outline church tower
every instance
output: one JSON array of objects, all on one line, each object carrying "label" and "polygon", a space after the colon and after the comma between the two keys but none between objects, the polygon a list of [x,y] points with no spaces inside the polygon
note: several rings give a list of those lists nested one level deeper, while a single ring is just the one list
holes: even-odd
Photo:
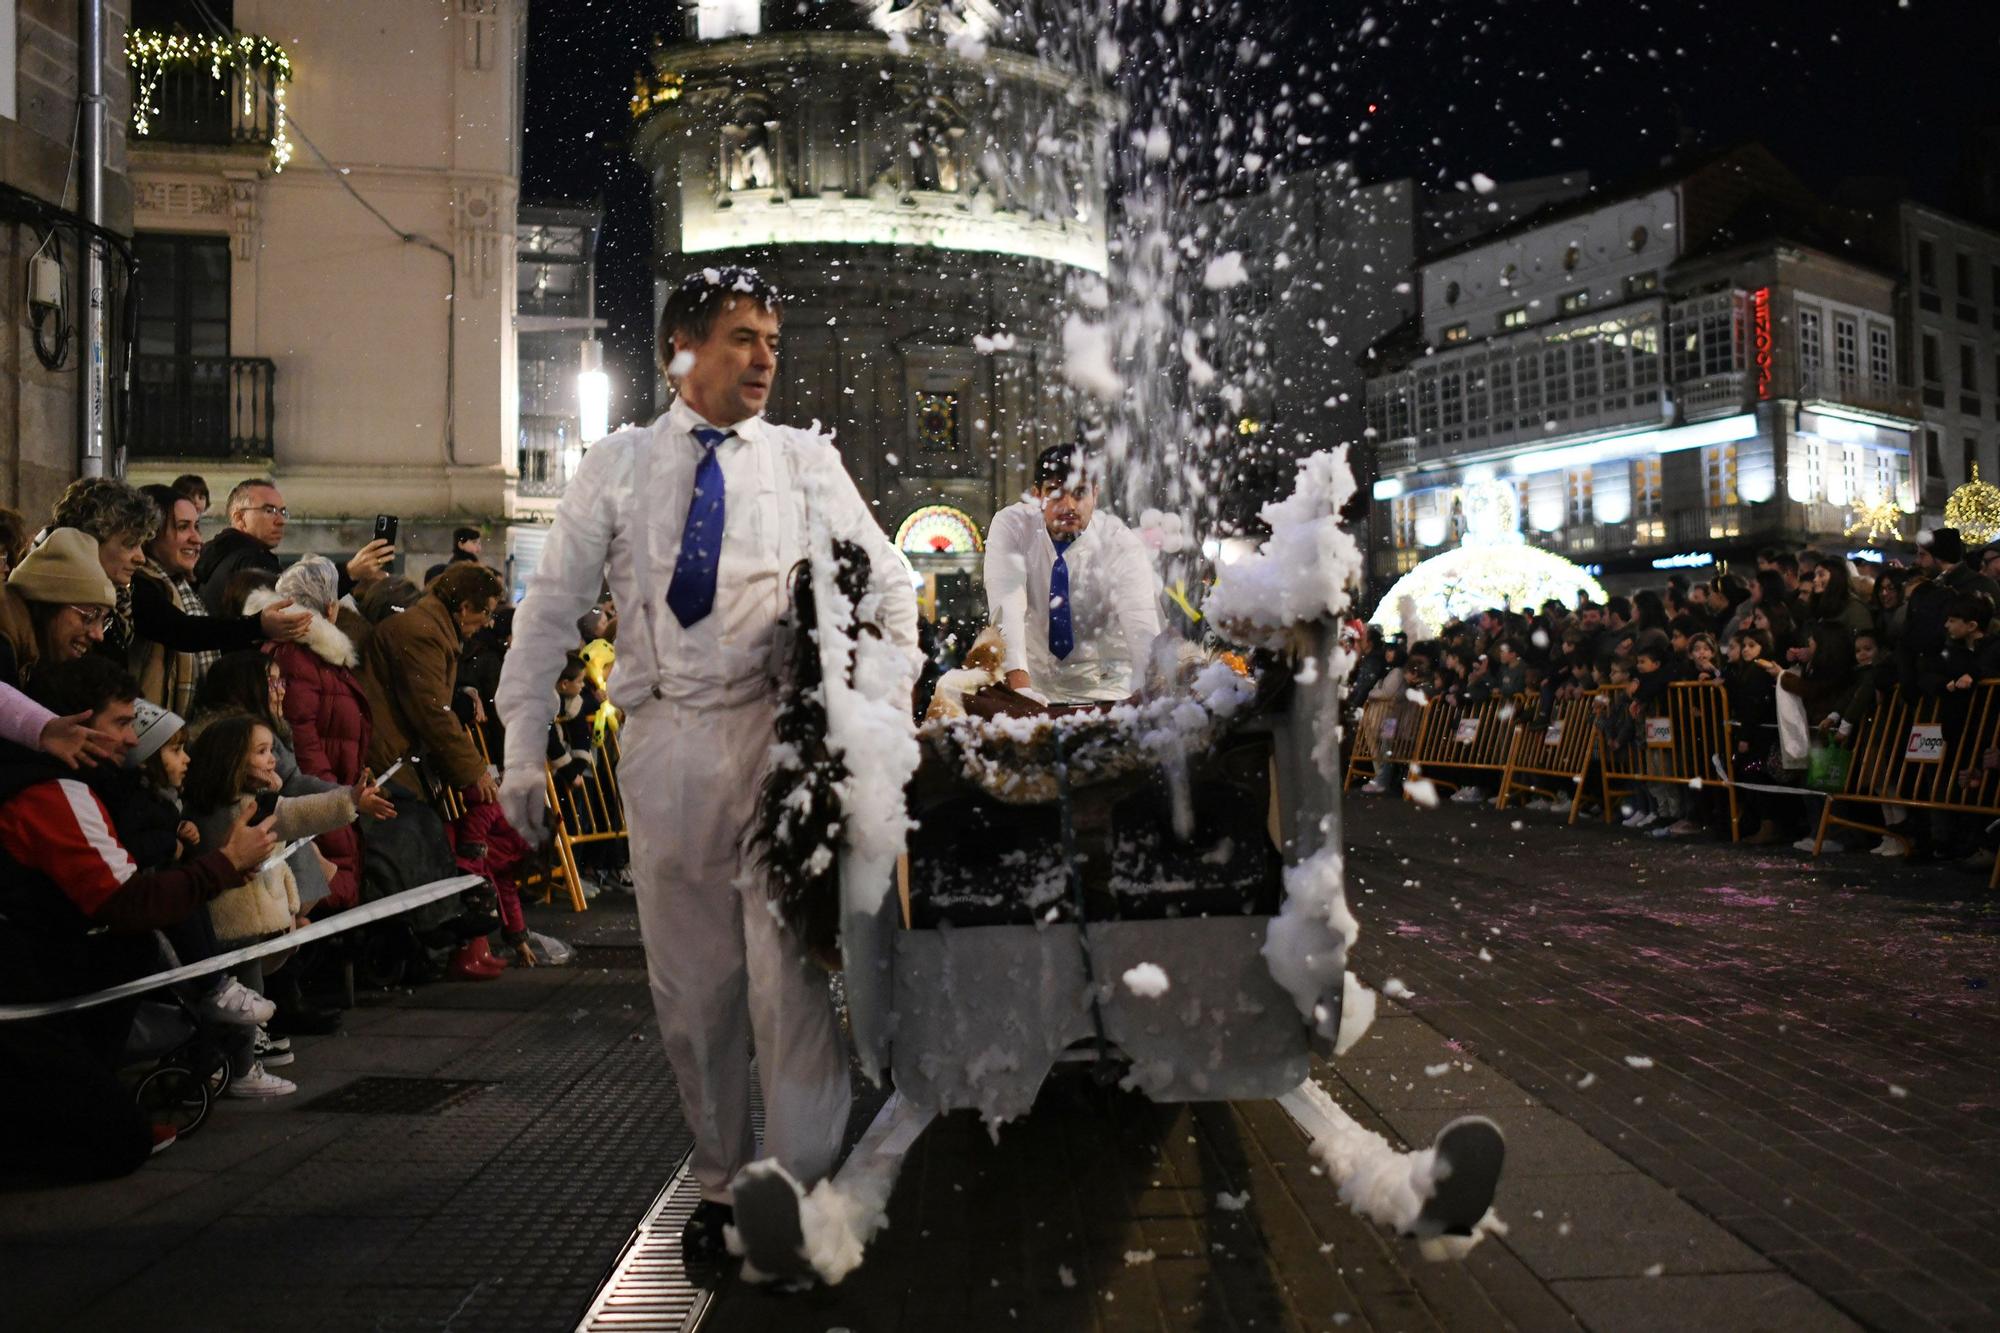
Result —
[{"label": "church tower", "polygon": [[847,464],[882,524],[927,575],[971,572],[990,516],[1023,494],[1036,452],[1073,431],[1075,412],[1061,373],[1059,332],[1066,301],[1107,270],[1104,141],[1116,109],[1072,70],[1040,56],[1028,21],[1003,0],[685,0],[684,38],[657,45],[633,92],[634,152],[649,173],[654,212],[657,299],[684,274],[705,265],[754,264],[786,295],[784,348],[772,419],[834,428]]}]

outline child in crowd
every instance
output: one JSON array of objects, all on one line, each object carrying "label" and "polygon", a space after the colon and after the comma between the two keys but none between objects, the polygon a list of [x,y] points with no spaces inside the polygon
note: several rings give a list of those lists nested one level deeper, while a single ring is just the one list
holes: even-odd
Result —
[{"label": "child in crowd", "polygon": [[[219,841],[261,794],[281,791],[273,732],[264,722],[243,713],[216,717],[193,742],[184,796],[188,811],[203,842]],[[238,887],[225,892],[208,903],[209,918],[218,942],[228,947],[270,940],[306,924],[291,859],[275,855]],[[338,787],[326,792],[276,799],[273,834],[282,845],[347,825],[357,816],[354,791]],[[289,1095],[297,1086],[266,1071],[260,1060],[232,1080],[230,1091],[238,1096],[269,1097]],[[282,967],[283,955],[246,964],[238,979],[259,990],[265,973]]]}]

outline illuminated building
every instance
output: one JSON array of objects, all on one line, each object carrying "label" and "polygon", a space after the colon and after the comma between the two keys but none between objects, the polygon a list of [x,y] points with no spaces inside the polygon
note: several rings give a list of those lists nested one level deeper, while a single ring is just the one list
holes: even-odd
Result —
[{"label": "illuminated building", "polygon": [[1418,265],[1419,315],[1400,337],[1377,345],[1366,405],[1379,465],[1371,572],[1377,586],[1462,539],[1464,488],[1495,481],[1513,492],[1529,542],[1618,574],[1654,576],[1655,560],[1693,551],[1738,561],[1764,544],[1815,542],[1843,550],[1857,510],[1891,500],[1904,514],[1900,536],[1913,535],[1921,485],[1910,454],[1919,416],[1900,358],[1895,268],[1851,259],[1825,208],[1760,147],[1732,150],[1549,210]]},{"label": "illuminated building", "polygon": [[[1100,144],[1113,111],[1069,71],[1040,58],[1015,6],[983,0],[926,0],[893,10],[887,0],[817,5],[803,18],[793,0],[689,0],[681,40],[659,44],[633,90],[633,151],[652,181],[659,300],[682,275],[705,265],[752,263],[786,295],[784,363],[769,408],[773,419],[835,429],[851,473],[889,532],[926,506],[947,506],[983,525],[1024,492],[1035,453],[1073,431],[1076,411],[1061,377],[1060,316],[1073,282],[1105,273],[1108,262]],[[942,595],[966,596],[975,554],[957,549],[913,552],[920,569],[953,574]]]}]

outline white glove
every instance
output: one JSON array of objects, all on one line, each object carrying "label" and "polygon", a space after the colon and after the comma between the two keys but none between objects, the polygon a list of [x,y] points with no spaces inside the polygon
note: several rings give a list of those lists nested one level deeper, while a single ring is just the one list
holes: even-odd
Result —
[{"label": "white glove", "polygon": [[549,839],[546,824],[546,777],[540,766],[507,770],[501,782],[499,800],[504,816],[517,832],[533,847],[540,848]]}]

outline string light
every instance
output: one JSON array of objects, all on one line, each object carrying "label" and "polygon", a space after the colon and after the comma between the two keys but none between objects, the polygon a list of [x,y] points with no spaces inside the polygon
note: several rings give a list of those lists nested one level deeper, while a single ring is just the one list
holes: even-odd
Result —
[{"label": "string light", "polygon": [[131,29],[126,34],[126,53],[133,79],[132,131],[136,137],[148,137],[160,112],[156,99],[164,75],[169,69],[207,65],[211,79],[223,83],[227,72],[234,72],[242,83],[243,117],[250,120],[255,110],[252,72],[267,69],[272,78],[273,128],[269,143],[273,173],[281,172],[294,155],[287,131],[286,87],[292,77],[292,64],[285,48],[265,37],[241,33],[228,37]]},{"label": "string light", "polygon": [[1970,481],[1955,490],[1948,499],[1944,511],[1946,525],[1956,529],[1968,544],[1986,543],[2000,535],[2000,488],[1979,479],[1977,463],[1973,463]]}]

